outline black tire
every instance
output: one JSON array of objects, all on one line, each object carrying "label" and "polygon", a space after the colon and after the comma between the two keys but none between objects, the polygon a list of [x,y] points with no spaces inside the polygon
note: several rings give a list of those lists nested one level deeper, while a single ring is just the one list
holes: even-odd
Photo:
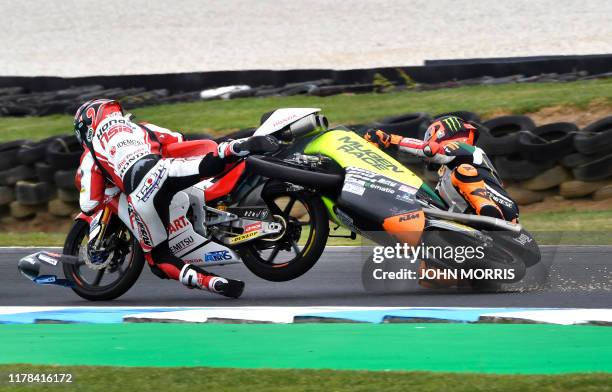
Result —
[{"label": "black tire", "polygon": [[12,201],[9,205],[11,217],[18,219],[23,219],[23,220],[31,218],[35,216],[39,210],[39,206],[25,205],[22,204],[17,201]]},{"label": "black tire", "polygon": [[599,189],[607,185],[607,182],[603,181],[599,182],[591,182],[576,180],[568,181],[561,184],[559,188],[559,193],[563,198],[568,199],[582,198],[594,193]]},{"label": "black tire", "polygon": [[544,200],[544,194],[541,192],[532,191],[528,190],[515,186],[511,186],[506,188],[507,192],[514,201],[519,205],[528,205],[539,202]]},{"label": "black tire", "polygon": [[229,93],[229,99],[251,97],[255,95],[259,89],[257,88],[250,88],[248,89],[242,90]]},{"label": "black tire", "polygon": [[36,176],[40,181],[54,181],[54,175],[56,170],[47,163],[45,162],[36,162],[35,166],[35,170]]},{"label": "black tire", "polygon": [[18,157],[21,164],[28,165],[32,165],[36,163],[45,161],[46,157],[46,151],[49,144],[59,136],[52,136],[54,137],[47,138],[34,143],[22,145],[18,152]]},{"label": "black tire", "polygon": [[599,120],[589,125],[576,135],[574,141],[576,149],[583,154],[604,154],[612,151],[612,115]]},{"label": "black tire", "polygon": [[13,186],[19,181],[35,180],[36,176],[35,170],[31,166],[20,165],[0,172],[0,185],[9,185]]},{"label": "black tire", "polygon": [[0,206],[4,206],[9,204],[15,200],[15,192],[13,187],[0,186]]},{"label": "black tire", "polygon": [[45,204],[55,196],[55,190],[52,184],[45,182],[38,182],[18,181],[15,188],[15,193],[17,201],[24,205],[36,205]]},{"label": "black tire", "polygon": [[612,198],[612,184],[609,184],[597,190],[593,195],[593,200],[598,201]]},{"label": "black tire", "polygon": [[514,180],[521,181],[533,178],[556,165],[554,160],[552,160],[547,162],[537,163],[526,161],[518,154],[513,154],[506,156],[500,156],[495,159],[495,165],[501,178],[505,180]]},{"label": "black tire", "polygon": [[57,138],[48,144],[46,154],[46,160],[51,166],[57,170],[62,170],[75,169],[79,166],[81,154],[83,153],[83,149],[76,137],[71,135]]},{"label": "black tire", "polygon": [[56,100],[48,102],[42,104],[37,107],[37,116],[43,116],[53,114],[66,114],[73,113],[72,109],[74,105],[74,100]]},{"label": "black tire", "polygon": [[483,124],[486,129],[481,131],[479,137],[477,145],[483,149],[488,155],[504,155],[511,154],[517,151],[518,147],[518,133],[522,131],[533,131],[535,128],[535,124],[528,116],[503,116],[491,119],[487,121]]},{"label": "black tire", "polygon": [[527,190],[534,191],[541,191],[557,187],[564,182],[571,180],[571,176],[568,170],[559,165],[557,165],[530,179],[520,183],[521,187]]},{"label": "black tire", "polygon": [[73,189],[65,189],[59,188],[57,191],[57,197],[62,201],[68,203],[74,203],[78,202],[80,197],[80,191],[73,187]]},{"label": "black tire", "polygon": [[[125,273],[117,280],[105,286],[98,286],[89,283],[82,275],[79,268],[87,268],[91,271],[86,265],[82,264],[78,266],[69,264],[63,264],[63,269],[65,277],[74,283],[73,291],[82,298],[92,301],[99,301],[112,300],[119,297],[129,290],[137,280],[141,273],[145,262],[143,254],[136,240],[132,239],[132,255],[125,269]],[[63,250],[63,254],[78,256],[80,247],[84,238],[88,235],[89,225],[87,222],[78,219],[73,225],[66,239]],[[102,275],[107,274],[104,270]],[[91,283],[95,283],[95,279]]]},{"label": "black tire", "polygon": [[519,134],[518,139],[518,145],[519,153],[527,160],[534,162],[541,162],[551,160],[558,160],[575,151],[574,142],[574,137],[579,129],[575,124],[567,122],[558,122],[544,125],[536,128],[530,132],[526,131]]},{"label": "black tire", "polygon": [[303,83],[287,85],[280,90],[279,95],[283,96],[304,95],[310,94],[310,93],[315,91],[318,87],[318,85],[312,82]]},{"label": "black tire", "polygon": [[78,211],[78,207],[73,203],[68,203],[63,201],[59,199],[55,199],[50,201],[49,201],[47,205],[47,209],[48,213],[54,216],[61,217],[69,217],[73,215]]},{"label": "black tire", "polygon": [[465,111],[462,110],[458,111],[454,111],[442,113],[436,115],[431,118],[437,118],[445,116],[456,116],[466,121],[472,121],[478,123],[482,122],[480,117],[477,113],[469,111]]},{"label": "black tire", "polygon": [[36,115],[36,109],[27,105],[23,104],[18,105],[14,103],[7,103],[0,108],[0,114],[4,116],[19,117],[31,116]]},{"label": "black tire", "polygon": [[346,93],[368,93],[373,91],[377,87],[373,84],[369,84],[364,84],[337,85],[317,87],[308,94],[323,97],[328,96]]},{"label": "black tire", "polygon": [[24,140],[16,140],[9,142],[0,144],[0,171],[4,171],[12,168],[19,165],[19,152],[22,147],[31,143],[31,142]]},{"label": "black tire", "polygon": [[[329,223],[326,209],[319,196],[313,193],[304,191],[292,191],[287,184],[279,183],[268,183],[262,192],[262,196],[274,214],[282,214],[288,224],[287,232],[277,241],[264,243],[264,241],[253,241],[237,247],[238,252],[247,268],[257,276],[268,281],[280,282],[294,279],[302,275],[312,268],[319,259],[325,248],[329,232]],[[302,234],[303,222],[290,217],[294,204],[281,210],[276,201],[282,197],[287,197],[291,200],[299,200],[305,208],[309,218],[308,222],[310,229],[304,246],[301,250],[296,244]],[[279,263],[274,263],[276,257],[284,247],[295,254],[295,258]],[[271,249],[270,255],[266,256],[261,253]],[[296,238],[296,231],[299,226],[299,233]],[[262,246],[269,246],[264,250]]]},{"label": "black tire", "polygon": [[580,166],[585,165],[602,158],[608,154],[589,155],[585,155],[580,153],[572,153],[562,158],[560,162],[564,167],[572,169]]},{"label": "black tire", "polygon": [[60,189],[72,190],[76,189],[75,185],[76,169],[71,170],[57,170],[54,174],[54,182],[56,186]]},{"label": "black tire", "polygon": [[608,155],[584,165],[579,166],[573,169],[573,173],[575,178],[579,180],[586,181],[595,181],[602,180],[608,178],[612,176],[612,153]]},{"label": "black tire", "polygon": [[386,117],[377,121],[373,126],[377,128],[389,133],[400,135],[404,137],[418,138],[422,139],[427,129],[431,122],[431,118],[427,113],[419,112],[414,113],[409,113],[397,116]]}]

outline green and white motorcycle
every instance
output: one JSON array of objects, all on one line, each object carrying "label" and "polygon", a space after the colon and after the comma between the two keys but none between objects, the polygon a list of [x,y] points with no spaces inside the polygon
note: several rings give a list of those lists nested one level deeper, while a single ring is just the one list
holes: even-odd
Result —
[{"label": "green and white motorcycle", "polygon": [[[269,179],[260,187],[262,200],[269,205],[273,202],[265,196],[273,188],[278,195],[280,186],[287,192],[306,192],[322,200],[313,207],[325,209],[326,217],[335,223],[382,245],[407,244],[445,247],[470,246],[483,248],[483,255],[459,263],[452,257],[441,255],[427,259],[428,263],[440,268],[485,269],[504,271],[495,279],[497,283],[516,282],[523,278],[527,268],[539,262],[540,258],[539,248],[533,236],[517,224],[498,219],[475,215],[472,211],[451,212],[454,201],[447,191],[442,198],[409,169],[346,127],[328,128],[327,121],[316,108],[286,109],[273,111],[256,131],[255,135],[273,134],[288,147],[275,156],[252,156],[246,159],[246,173]],[[300,258],[287,263],[278,263],[249,255],[255,248],[268,246],[264,241],[251,241],[241,253],[244,262],[250,270],[262,278],[277,281],[293,279],[309,270],[318,261],[313,258]],[[259,195],[256,191],[242,202],[253,203]],[[316,230],[327,232],[329,228],[321,224]],[[310,243],[306,242],[306,252]]]}]

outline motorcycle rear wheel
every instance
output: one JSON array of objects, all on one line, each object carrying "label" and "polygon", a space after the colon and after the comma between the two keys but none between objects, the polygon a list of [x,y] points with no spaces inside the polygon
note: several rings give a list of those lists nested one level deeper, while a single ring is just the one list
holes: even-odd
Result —
[{"label": "motorcycle rear wheel", "polygon": [[[319,196],[311,192],[303,190],[295,191],[289,189],[287,184],[279,183],[267,184],[262,192],[262,196],[274,216],[281,215],[287,224],[287,228],[283,236],[276,241],[269,241],[259,240],[246,243],[236,248],[247,268],[257,276],[265,280],[279,282],[292,280],[302,275],[312,268],[321,256],[325,248],[329,232],[329,222],[325,207]],[[277,257],[282,251],[284,256],[295,254],[293,258],[282,260]],[[303,217],[294,216],[301,212],[307,212]],[[300,247],[299,242],[305,237],[304,245]],[[306,227],[310,228],[308,232],[302,230]],[[298,207],[301,203],[303,208]]]},{"label": "motorcycle rear wheel", "polygon": [[[82,220],[77,220],[73,225],[66,239],[63,250],[63,254],[78,256],[80,261],[77,265],[63,264],[64,276],[75,284],[71,289],[82,298],[92,301],[112,300],[121,296],[131,288],[139,277],[144,265],[144,257],[139,245],[135,239],[131,237],[130,251],[118,264],[116,268],[104,268],[97,271],[91,268],[85,263],[86,251],[87,242],[89,231],[89,224]],[[112,275],[116,275],[116,279],[108,279]]]}]

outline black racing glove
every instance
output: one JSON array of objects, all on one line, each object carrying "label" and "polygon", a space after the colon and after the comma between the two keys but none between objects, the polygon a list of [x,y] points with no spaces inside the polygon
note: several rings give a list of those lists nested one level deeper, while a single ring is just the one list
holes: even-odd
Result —
[{"label": "black racing glove", "polygon": [[249,138],[240,139],[220,143],[218,149],[220,158],[226,158],[234,156],[239,157],[245,156],[249,154],[262,154],[276,152],[279,148],[279,142],[274,136],[268,135],[262,136],[253,136]]},{"label": "black racing glove", "polygon": [[276,152],[279,148],[279,142],[274,136],[268,135],[263,136],[253,136],[249,138],[238,140],[231,147],[236,156],[243,156],[249,154],[260,154]]}]

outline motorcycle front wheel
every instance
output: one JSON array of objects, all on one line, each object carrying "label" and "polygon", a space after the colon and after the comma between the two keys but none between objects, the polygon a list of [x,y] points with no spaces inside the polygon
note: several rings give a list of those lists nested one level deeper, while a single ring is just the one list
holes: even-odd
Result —
[{"label": "motorcycle front wheel", "polygon": [[82,298],[92,301],[112,300],[121,296],[131,288],[139,277],[144,265],[144,257],[139,245],[122,223],[118,222],[116,227],[107,231],[108,235],[116,235],[121,230],[128,239],[119,243],[113,254],[111,263],[103,268],[95,269],[95,264],[87,261],[88,256],[87,248],[89,233],[89,224],[82,220],[77,220],[73,225],[65,241],[63,253],[69,255],[78,256],[78,264],[62,264],[65,277],[74,283],[72,290]]}]

